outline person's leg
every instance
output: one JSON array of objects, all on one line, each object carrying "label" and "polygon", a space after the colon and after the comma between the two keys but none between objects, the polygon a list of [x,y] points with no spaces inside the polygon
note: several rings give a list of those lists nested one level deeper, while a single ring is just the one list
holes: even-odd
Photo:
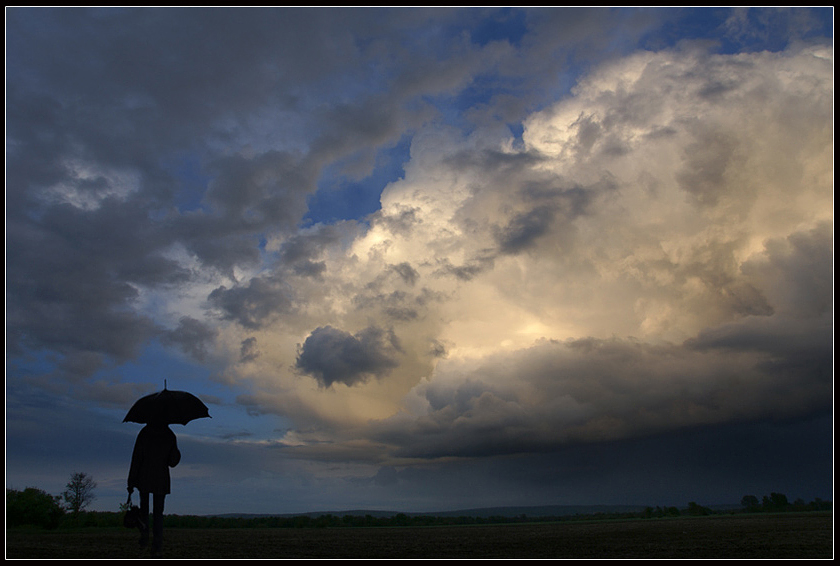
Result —
[{"label": "person's leg", "polygon": [[153,518],[154,522],[153,527],[153,551],[160,552],[162,548],[163,538],[163,524],[164,508],[165,494],[161,493],[162,494],[155,493],[153,497]]},{"label": "person's leg", "polygon": [[139,495],[140,519],[142,523],[140,527],[140,546],[147,546],[149,538],[149,492],[140,492]]}]

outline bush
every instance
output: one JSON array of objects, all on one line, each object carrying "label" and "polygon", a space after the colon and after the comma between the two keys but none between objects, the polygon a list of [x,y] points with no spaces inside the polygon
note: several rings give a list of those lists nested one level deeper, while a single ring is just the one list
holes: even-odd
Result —
[{"label": "bush", "polygon": [[687,509],[687,514],[691,516],[702,516],[711,514],[711,510],[698,504],[695,502],[689,502]]},{"label": "bush", "polygon": [[64,514],[59,497],[50,495],[40,489],[29,487],[21,491],[7,489],[6,516],[6,526],[34,526],[51,529],[57,528]]}]

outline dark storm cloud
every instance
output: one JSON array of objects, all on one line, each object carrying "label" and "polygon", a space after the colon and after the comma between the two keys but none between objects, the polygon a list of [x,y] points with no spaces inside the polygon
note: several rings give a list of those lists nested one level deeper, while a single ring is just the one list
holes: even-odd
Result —
[{"label": "dark storm cloud", "polygon": [[391,319],[407,321],[415,319],[419,316],[418,307],[420,306],[417,299],[402,291],[395,291],[389,294],[369,294],[357,296],[354,300],[355,307],[363,312],[369,312],[372,310],[380,310]]},{"label": "dark storm cloud", "polygon": [[617,440],[689,426],[704,426],[730,421],[793,417],[831,410],[831,341],[825,338],[815,343],[826,328],[811,328],[811,340],[798,340],[799,347],[792,346],[786,351],[752,356],[748,350],[700,352],[693,343],[689,348],[677,345],[653,346],[631,341],[583,339],[564,343],[550,342],[510,355],[498,355],[474,370],[454,370],[459,379],[444,378],[422,385],[417,391],[428,404],[428,414],[411,419],[399,417],[383,422],[374,437],[395,447],[395,456],[434,458],[453,456],[487,457],[506,454],[550,452],[570,443]]},{"label": "dark storm cloud", "polygon": [[[360,313],[368,313],[379,312],[392,321],[401,321],[406,322],[421,319],[429,312],[433,304],[440,304],[443,299],[442,294],[426,286],[418,286],[421,276],[419,271],[406,261],[398,264],[391,264],[384,266],[384,271],[364,286],[364,288],[352,298],[353,307]],[[396,282],[397,288],[393,289]]]},{"label": "dark storm cloud", "polygon": [[380,312],[390,320],[407,322],[421,318],[428,312],[431,303],[440,304],[442,298],[441,294],[427,288],[423,288],[416,292],[407,292],[398,290],[387,293],[375,292],[375,288],[368,288],[365,293],[361,293],[353,298],[353,305],[360,312]]},{"label": "dark storm cloud", "polygon": [[687,342],[688,346],[701,350],[759,352],[771,357],[766,365],[768,372],[774,367],[780,370],[801,372],[805,380],[818,378],[822,380],[830,379],[832,369],[833,283],[833,227],[826,223],[810,231],[795,233],[785,239],[774,240],[767,243],[767,250],[763,256],[747,263],[742,269],[754,281],[767,289],[768,299],[778,317],[750,317],[704,330],[695,338]]},{"label": "dark storm cloud", "polygon": [[834,283],[833,271],[834,249],[833,223],[823,222],[812,230],[795,232],[786,238],[776,238],[766,242],[766,251],[763,256],[746,263],[742,270],[748,275],[767,288],[767,294],[777,307],[789,311],[791,315],[806,318],[813,316],[821,317],[830,313],[833,309]]},{"label": "dark storm cloud", "polygon": [[253,156],[236,155],[218,158],[206,167],[212,177],[199,209],[168,216],[163,222],[174,241],[180,242],[205,266],[214,268],[231,277],[235,267],[255,266],[260,260],[259,242],[262,234],[289,234],[306,211],[305,196],[314,191],[318,174],[315,164],[299,156],[277,151],[269,151]]},{"label": "dark storm cloud", "polygon": [[17,276],[7,278],[7,293],[14,293],[14,298],[7,305],[6,319],[7,327],[7,348],[16,355],[27,349],[35,350],[46,349],[64,354],[82,351],[101,353],[122,362],[131,359],[138,353],[140,345],[156,335],[159,328],[149,317],[129,311],[125,308],[136,296],[136,290],[128,284],[113,281],[96,273],[80,273],[70,270],[51,278],[25,282]]},{"label": "dark storm cloud", "polygon": [[546,207],[540,207],[524,213],[518,214],[511,219],[507,226],[500,230],[497,236],[502,253],[518,253],[532,246],[538,238],[546,234],[549,230],[555,218],[555,211]]},{"label": "dark storm cloud", "polygon": [[[372,483],[386,478],[388,485],[399,485],[399,494],[410,493],[417,497],[415,505],[442,496],[451,509],[522,504],[542,505],[547,501],[562,501],[568,504],[587,504],[606,501],[635,505],[684,505],[689,501],[698,501],[705,505],[729,502],[737,504],[745,493],[784,492],[792,500],[800,497],[808,501],[816,497],[830,499],[832,461],[831,446],[832,425],[830,414],[791,422],[776,420],[697,427],[625,440],[570,444],[551,451],[477,460],[468,458],[430,462],[414,467],[381,468],[381,472],[364,479]],[[515,481],[516,489],[511,491],[511,481]]]},{"label": "dark storm cloud", "polygon": [[[417,120],[401,105],[412,92],[428,92],[427,86],[439,82],[440,72],[432,67],[414,73],[401,98],[378,94],[333,106],[318,101],[342,89],[323,89],[318,81],[339,70],[336,81],[352,78],[351,69],[374,57],[392,39],[416,41],[387,26],[374,26],[357,12],[288,10],[248,11],[212,10],[130,10],[92,11],[13,11],[10,15],[12,69],[20,71],[9,101],[9,135],[16,163],[10,167],[10,178],[27,179],[7,186],[7,194],[19,195],[68,180],[62,161],[78,157],[141,171],[140,194],[149,201],[146,209],[125,205],[126,214],[134,214],[133,222],[120,224],[140,242],[136,228],[158,232],[157,249],[180,243],[203,264],[230,275],[236,266],[252,266],[259,260],[259,233],[293,227],[305,211],[305,195],[315,190],[321,166],[393,140]],[[223,143],[236,144],[248,120],[258,118],[270,103],[270,112],[289,111],[296,130],[292,138],[304,153],[256,150],[252,156],[201,157],[211,181],[201,202],[172,214],[173,199],[180,198],[176,182],[160,164],[166,152],[196,151],[200,155]],[[185,275],[159,256],[154,264],[135,264],[133,277],[143,277],[149,268],[160,272],[159,278]],[[474,52],[470,64],[452,65],[447,74],[452,82],[461,83],[479,63],[480,54]],[[102,178],[73,187],[89,199],[98,199],[110,189]],[[300,258],[293,271],[306,277],[323,274],[324,263]],[[388,12],[377,12],[375,17],[388,19],[412,33],[419,23]],[[383,93],[391,71],[382,59],[377,67]],[[377,38],[365,53],[359,37]],[[455,14],[428,12],[424,18],[449,18]],[[55,50],[44,34],[61,41],[62,49]],[[319,84],[316,97],[306,97],[308,86]],[[300,56],[278,57],[292,50]],[[126,258],[138,258],[125,249]],[[429,117],[427,109],[416,116]]]},{"label": "dark storm cloud", "polygon": [[162,337],[163,344],[173,344],[197,360],[202,361],[205,359],[208,353],[208,349],[212,344],[213,339],[217,336],[218,331],[205,323],[191,317],[185,316],[180,319],[177,328],[167,332]]},{"label": "dark storm cloud", "polygon": [[732,161],[738,159],[737,139],[726,135],[718,129],[710,131],[697,133],[697,140],[687,148],[684,169],[676,176],[680,184],[692,197],[699,204],[705,206],[712,206],[716,205],[721,196],[727,193],[727,185],[725,181],[727,169],[734,165]]},{"label": "dark storm cloud", "polygon": [[[560,245],[569,245],[574,237],[574,223],[577,218],[590,213],[598,201],[615,189],[608,177],[598,182],[585,186],[570,181],[558,175],[542,171],[540,166],[549,166],[550,160],[536,151],[510,152],[506,153],[494,150],[462,151],[442,161],[459,172],[477,175],[482,179],[472,190],[474,202],[478,203],[495,195],[504,200],[505,204],[500,211],[508,219],[503,224],[493,227],[493,234],[500,254],[519,254],[537,246],[539,238],[552,234]],[[511,195],[516,195],[519,199],[507,201]],[[481,229],[477,226],[466,225],[470,229]],[[469,209],[470,202],[464,207]],[[467,219],[474,224],[474,219]]]},{"label": "dark storm cloud", "polygon": [[223,319],[235,321],[247,329],[259,329],[277,315],[289,311],[293,308],[293,291],[283,280],[275,276],[259,276],[251,279],[246,286],[238,286],[231,288],[222,286],[212,291],[208,297],[209,303],[220,311]]},{"label": "dark storm cloud", "polygon": [[349,156],[339,162],[339,168],[342,174],[355,179],[359,179],[369,175],[374,165],[375,153],[372,148],[395,144],[404,133],[420,125],[422,121],[433,116],[431,112],[419,112],[416,116],[405,112],[401,107],[402,101],[390,95],[379,95],[363,99],[353,105],[342,104],[332,108],[320,119],[329,133],[319,138],[313,148],[316,152]]},{"label": "dark storm cloud", "polygon": [[326,263],[321,261],[321,262],[304,261],[294,265],[292,269],[295,274],[307,277],[318,278],[322,276],[326,270]]},{"label": "dark storm cloud", "polygon": [[374,327],[369,327],[354,335],[327,325],[313,331],[300,348],[296,364],[298,370],[316,378],[322,386],[329,387],[336,383],[353,386],[364,382],[372,376],[383,377],[398,365],[398,356],[401,350],[399,342],[393,332]]},{"label": "dark storm cloud", "polygon": [[538,153],[530,151],[505,152],[494,149],[484,149],[480,151],[471,150],[467,151],[459,151],[454,154],[445,158],[444,163],[456,169],[480,171],[490,171],[495,177],[504,181],[516,180],[519,174],[532,174],[533,167],[545,162],[545,158]]},{"label": "dark storm cloud", "polygon": [[[387,87],[397,63],[408,53],[395,51],[396,59],[381,58],[392,40],[419,42],[419,22],[388,11],[370,13],[380,22],[389,20],[397,26],[379,26],[359,11],[327,10],[11,9],[8,17],[7,176],[7,255],[9,311],[7,323],[8,347],[100,352],[119,359],[130,357],[159,330],[149,316],[131,310],[140,286],[151,288],[188,282],[196,274],[167,254],[180,246],[203,266],[231,276],[237,267],[254,266],[260,260],[260,237],[273,233],[290,234],[306,211],[306,195],[314,191],[325,166],[398,139],[411,125],[430,116],[427,108],[405,106],[411,97],[440,80],[434,65],[412,73],[414,89],[400,89],[400,96]],[[243,288],[218,289],[210,299],[226,316],[254,329],[273,311],[288,304],[275,283],[258,280]],[[192,195],[171,168],[183,155],[194,155],[208,184]],[[473,52],[469,62],[450,65],[447,82],[461,84],[481,63],[481,52]],[[324,263],[298,255],[292,271],[309,277],[323,275]],[[362,78],[379,81],[379,86],[346,98]],[[456,14],[428,12],[423,22]],[[358,75],[353,69],[375,69],[374,74]],[[269,297],[279,300],[279,307],[269,305]]]},{"label": "dark storm cloud", "polygon": [[124,205],[112,199],[107,200],[88,211],[68,204],[45,204],[36,202],[30,213],[15,208],[7,209],[7,292],[10,299],[7,306],[7,346],[14,350],[23,347],[35,349],[46,348],[59,351],[80,349],[100,352],[117,359],[132,358],[140,345],[158,331],[151,319],[131,308],[142,286],[166,287],[187,282],[190,272],[161,254],[165,239],[144,221],[145,203],[133,199]]},{"label": "dark storm cloud", "polygon": [[134,298],[134,290],[126,285],[120,285],[105,281],[98,281],[82,276],[79,283],[82,288],[88,283],[102,283],[96,291],[88,294],[78,294],[68,295],[70,288],[77,283],[64,277],[62,281],[53,281],[48,285],[40,284],[29,286],[17,281],[7,287],[7,292],[17,291],[15,299],[7,305],[6,319],[7,329],[7,348],[10,353],[19,354],[26,350],[36,351],[44,349],[64,355],[85,354],[102,354],[121,362],[133,358],[139,351],[140,345],[156,335],[159,329],[150,318],[124,310],[124,304]]},{"label": "dark storm cloud", "polygon": [[288,226],[298,221],[305,209],[305,195],[311,191],[317,178],[317,170],[297,156],[277,151],[268,151],[253,157],[238,155],[217,159],[207,167],[213,178],[204,198],[216,215],[214,222],[219,230],[258,232],[270,225]]},{"label": "dark storm cloud", "polygon": [[411,286],[414,286],[420,276],[417,270],[413,268],[409,262],[402,262],[402,263],[392,266],[392,268],[401,278],[404,282]]},{"label": "dark storm cloud", "polygon": [[97,352],[84,351],[82,352],[74,352],[64,357],[58,364],[58,370],[72,381],[76,381],[80,379],[86,379],[92,376],[105,365],[103,356]]},{"label": "dark storm cloud", "polygon": [[413,207],[400,207],[397,213],[382,214],[381,210],[371,215],[370,220],[373,225],[384,225],[391,233],[402,235],[410,235],[416,224],[423,221],[418,218],[418,210]]},{"label": "dark storm cloud", "polygon": [[320,277],[326,269],[326,263],[320,259],[326,248],[337,243],[342,236],[342,228],[335,225],[326,225],[316,227],[305,232],[299,232],[283,242],[280,251],[280,260],[285,267],[290,267],[293,273],[306,277]]},{"label": "dark storm cloud", "polygon": [[441,258],[437,259],[438,266],[434,274],[440,276],[453,276],[462,281],[469,281],[481,274],[493,268],[495,260],[494,254],[488,251],[487,253],[475,258],[471,259],[464,263],[459,265],[455,265],[447,258]]},{"label": "dark storm cloud", "polygon": [[[116,104],[132,101],[148,101],[147,108],[133,104],[148,112],[148,124],[132,124],[146,132],[148,127],[175,127],[176,140],[183,132],[177,126],[207,121],[207,126],[219,126],[219,120],[268,101],[278,80],[287,84],[304,85],[345,67],[357,53],[349,27],[360,23],[357,18],[333,11],[279,10],[228,10],[137,9],[107,10],[68,9],[64,10],[11,10],[9,25],[16,32],[11,39],[15,63],[22,68],[37,69],[40,74],[27,75],[28,85],[51,86],[38,81],[50,80],[68,96],[78,91],[102,104],[102,109],[110,113]],[[297,53],[296,57],[280,57],[291,50]],[[43,41],[51,35],[55,42]]]},{"label": "dark storm cloud", "polygon": [[240,357],[239,361],[243,363],[255,360],[260,354],[257,343],[257,339],[254,337],[249,337],[241,342]]},{"label": "dark storm cloud", "polygon": [[[192,64],[180,67],[191,51],[176,47],[187,45],[194,25],[210,14],[195,12],[187,27],[165,25],[162,11],[94,11],[70,10],[11,10],[9,50],[16,78],[8,103],[10,159],[7,171],[7,217],[8,267],[18,274],[8,282],[12,308],[9,319],[10,345],[59,350],[78,349],[98,351],[119,359],[130,357],[157,331],[151,320],[129,309],[138,294],[132,283],[152,287],[186,282],[192,274],[162,253],[181,236],[200,257],[225,268],[253,256],[253,238],[246,243],[234,225],[233,239],[208,229],[188,234],[190,221],[172,224],[155,220],[176,186],[160,167],[161,153],[201,136],[212,112],[206,104],[232,81],[218,81],[218,89],[208,88],[207,82],[190,80],[189,72],[215,77],[208,64],[229,78],[247,67],[236,63],[226,73],[223,58],[205,57],[206,51]],[[128,172],[132,187],[124,187],[112,172]],[[187,15],[176,11],[164,16]],[[44,33],[57,42],[47,42]],[[225,48],[237,49],[231,41]],[[231,204],[217,198],[221,206]],[[260,204],[272,204],[263,197]]]}]

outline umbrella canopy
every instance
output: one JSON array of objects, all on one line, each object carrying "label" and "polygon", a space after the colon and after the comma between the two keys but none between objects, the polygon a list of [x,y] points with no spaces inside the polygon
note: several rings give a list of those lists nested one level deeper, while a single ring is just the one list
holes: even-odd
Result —
[{"label": "umbrella canopy", "polygon": [[169,424],[179,424],[186,425],[189,421],[200,418],[210,418],[209,411],[205,404],[193,394],[183,391],[173,391],[165,388],[162,391],[148,395],[136,401],[122,422],[133,422],[145,424],[153,422]]}]

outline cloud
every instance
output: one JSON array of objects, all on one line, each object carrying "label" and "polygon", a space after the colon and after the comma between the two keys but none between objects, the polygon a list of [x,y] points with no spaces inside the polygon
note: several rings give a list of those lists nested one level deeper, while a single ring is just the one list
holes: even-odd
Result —
[{"label": "cloud", "polygon": [[257,344],[257,339],[254,337],[249,337],[242,341],[240,353],[240,362],[244,363],[255,360],[260,354]]},{"label": "cloud", "polygon": [[825,316],[833,308],[833,223],[821,222],[809,229],[795,232],[786,237],[773,238],[765,242],[765,251],[744,264],[743,272],[756,280],[756,284],[766,289],[766,293],[777,307],[784,310],[788,315],[806,319]]},{"label": "cloud", "polygon": [[411,266],[409,262],[403,262],[399,264],[392,266],[392,269],[399,274],[400,277],[407,283],[412,286],[415,284],[420,274]]},{"label": "cloud", "polygon": [[208,348],[212,347],[212,343],[218,333],[216,329],[203,322],[188,316],[184,316],[180,320],[177,328],[168,332],[161,337],[164,344],[172,344],[176,345],[186,353],[189,354],[198,361],[204,361],[208,354]]},{"label": "cloud", "polygon": [[211,292],[208,297],[210,304],[220,311],[223,319],[235,321],[247,329],[257,329],[267,324],[270,319],[280,313],[287,312],[293,308],[293,291],[281,278],[274,276],[259,276],[251,279],[246,286],[238,286],[229,289],[225,286],[221,286]]},{"label": "cloud", "polygon": [[[822,338],[827,325],[814,326],[806,339],[797,332],[775,328],[777,335],[769,342],[767,324],[758,329],[745,325],[739,336],[729,333],[726,351],[722,342],[691,342],[685,345],[652,345],[630,340],[577,339],[564,342],[546,341],[524,350],[493,355],[487,359],[438,364],[435,374],[412,391],[408,405],[418,409],[410,416],[402,414],[378,424],[375,438],[394,447],[393,456],[420,458],[479,457],[556,451],[566,444],[625,439],[684,428],[754,420],[793,417],[830,410],[832,382],[830,340]],[[741,343],[750,331],[755,341],[764,345],[758,353]],[[787,348],[771,348],[779,341],[788,341]]]},{"label": "cloud", "polygon": [[371,376],[380,377],[386,375],[398,365],[397,355],[400,351],[399,341],[394,334],[375,327],[369,327],[354,335],[331,326],[316,328],[303,343],[296,362],[296,368],[306,374],[314,376],[322,386],[329,387],[337,383],[351,386],[362,383]]},{"label": "cloud", "polygon": [[[25,291],[27,280],[56,283],[41,294],[60,295],[63,289],[88,289],[103,309],[89,309],[85,328],[114,328],[107,319],[118,314],[127,331],[120,350],[92,338],[90,348],[123,358],[134,354],[154,332],[154,324],[141,314],[125,314],[151,293],[165,301],[166,286],[204,285],[214,270],[231,281],[260,265],[260,242],[286,236],[291,240],[306,207],[306,196],[316,191],[328,165],[370,162],[358,156],[368,156],[440,115],[429,99],[463,89],[475,76],[500,70],[511,85],[519,84],[519,73],[509,74],[515,54],[503,41],[477,45],[460,38],[455,57],[446,25],[480,18],[479,12],[435,11],[377,11],[373,20],[354,11],[273,10],[236,14],[237,27],[230,27],[229,10],[191,12],[159,9],[103,11],[79,9],[58,12],[23,10],[10,12],[9,70],[18,77],[8,94],[7,233],[10,271],[21,274],[21,282],[9,281],[18,308],[11,343],[17,349],[24,334],[31,347],[57,346],[76,337],[37,319],[39,297]],[[262,314],[236,308],[220,290],[212,301],[231,319],[262,325]],[[322,278],[327,267],[323,260],[301,258],[291,266],[295,274]],[[197,169],[176,176],[171,173],[189,160]],[[66,265],[74,255],[96,261]],[[77,318],[73,308],[55,319]],[[299,55],[291,58],[276,56],[290,51]]]},{"label": "cloud", "polygon": [[[606,64],[580,83],[575,96],[528,118],[522,150],[488,150],[487,139],[438,129],[416,136],[404,179],[393,182],[384,192],[382,209],[348,249],[351,257],[325,253],[325,281],[332,320],[386,322],[399,334],[403,356],[385,352],[380,330],[365,348],[365,338],[326,325],[314,331],[301,348],[295,366],[325,386],[344,382],[357,394],[388,389],[392,415],[353,429],[353,438],[368,437],[390,458],[429,459],[553,452],[568,444],[623,440],[692,427],[800,416],[830,410],[831,242],[831,159],[828,150],[800,151],[782,158],[797,139],[816,148],[831,142],[821,122],[827,109],[812,102],[831,99],[800,88],[803,81],[830,91],[830,63],[822,49],[804,50],[775,55],[708,56],[691,50],[640,54]],[[319,453],[344,446],[343,434],[332,428],[336,445],[316,447]],[[728,76],[728,88],[711,97],[708,85],[719,81]],[[434,357],[430,344],[446,345],[446,358]],[[418,305],[414,288],[436,298]],[[779,116],[771,129],[765,121],[765,114]],[[800,73],[801,77],[778,82],[788,72]],[[364,380],[388,371],[389,380]],[[791,113],[801,116],[796,122],[782,118]]]},{"label": "cloud", "polygon": [[289,267],[296,274],[308,277],[320,277],[326,268],[325,262],[320,260],[324,250],[338,243],[343,236],[341,227],[332,225],[319,225],[305,231],[302,231],[283,241],[280,247],[280,259],[284,266]]}]

